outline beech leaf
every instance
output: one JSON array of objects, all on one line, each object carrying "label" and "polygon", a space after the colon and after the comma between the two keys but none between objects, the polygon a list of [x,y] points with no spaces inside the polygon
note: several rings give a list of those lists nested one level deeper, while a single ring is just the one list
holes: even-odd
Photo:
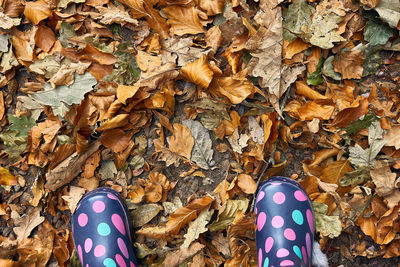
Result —
[{"label": "beech leaf", "polygon": [[214,212],[214,210],[204,209],[195,220],[189,223],[188,231],[187,232],[184,236],[185,240],[183,244],[182,245],[183,248],[188,248],[191,243],[198,238],[200,234],[205,232],[209,229],[206,226],[210,220]]}]

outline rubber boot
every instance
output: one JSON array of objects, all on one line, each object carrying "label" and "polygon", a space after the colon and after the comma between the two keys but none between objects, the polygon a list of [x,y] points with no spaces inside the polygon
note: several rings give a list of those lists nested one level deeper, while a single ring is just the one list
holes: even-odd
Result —
[{"label": "rubber boot", "polygon": [[86,194],[79,203],[72,217],[72,233],[75,247],[83,267],[96,267],[100,266],[113,267],[119,266],[124,267],[133,267],[138,266],[134,254],[132,244],[132,223],[129,212],[124,201],[116,191],[108,188],[98,188]]},{"label": "rubber boot", "polygon": [[276,176],[270,178],[259,186],[258,192],[256,198],[255,211],[257,215],[256,222],[257,227],[256,232],[256,239],[258,262],[258,267],[279,266],[311,266],[311,260],[313,247],[314,233],[314,217],[311,202],[303,188],[295,181],[289,178]]}]

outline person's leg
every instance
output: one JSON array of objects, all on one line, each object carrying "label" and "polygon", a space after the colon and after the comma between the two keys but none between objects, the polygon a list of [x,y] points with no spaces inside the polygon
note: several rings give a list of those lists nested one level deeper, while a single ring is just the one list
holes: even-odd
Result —
[{"label": "person's leg", "polygon": [[297,182],[289,178],[281,177],[272,177],[260,185],[256,198],[255,211],[257,214],[256,225],[257,223],[256,235],[256,239],[258,259],[258,266],[262,267],[273,266],[311,266],[311,259],[313,246],[314,232],[314,216],[310,200],[305,192]]},{"label": "person's leg", "polygon": [[83,267],[95,267],[99,266],[114,267],[118,266],[127,267],[133,267],[137,265],[132,245],[131,232],[132,227],[129,212],[123,200],[117,192],[108,188],[99,188],[86,194],[79,203],[72,217],[72,232],[75,246],[80,260]]}]

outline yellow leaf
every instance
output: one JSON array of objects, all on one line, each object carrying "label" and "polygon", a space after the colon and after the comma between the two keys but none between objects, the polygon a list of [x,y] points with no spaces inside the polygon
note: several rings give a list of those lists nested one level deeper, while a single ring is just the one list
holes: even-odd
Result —
[{"label": "yellow leaf", "polygon": [[126,100],[134,96],[139,89],[139,86],[135,84],[131,86],[121,85],[123,84],[118,84],[117,91],[117,97],[120,102],[124,104],[125,104]]},{"label": "yellow leaf", "polygon": [[174,131],[173,136],[169,136],[169,147],[171,151],[177,154],[185,157],[189,160],[191,156],[191,152],[194,145],[194,140],[190,131],[188,128],[181,124],[175,124],[173,125]]},{"label": "yellow leaf", "polygon": [[168,18],[168,22],[171,26],[170,31],[174,34],[181,36],[187,34],[194,34],[203,33],[204,31],[202,24],[200,22],[198,15],[198,10],[194,7],[169,6],[163,9]]},{"label": "yellow leaf", "polygon": [[252,194],[256,191],[257,187],[257,185],[253,178],[250,175],[241,173],[238,177],[238,185],[242,190],[244,193],[248,194]]},{"label": "yellow leaf", "polygon": [[202,54],[200,58],[197,60],[193,62],[186,64],[183,68],[182,66],[181,72],[185,78],[186,78],[191,82],[201,86],[204,88],[207,88],[211,82],[211,81],[213,77],[213,72],[208,65],[206,59],[206,55]]},{"label": "yellow leaf", "polygon": [[16,177],[10,173],[8,169],[1,167],[0,168],[0,185],[5,185],[10,186],[19,184],[18,183],[18,181]]},{"label": "yellow leaf", "polygon": [[247,79],[241,80],[234,79],[233,77],[218,77],[213,80],[211,86],[210,84],[210,89],[215,92],[223,95],[227,97],[234,104],[239,104],[244,100],[250,95],[254,93],[254,85],[249,81]]},{"label": "yellow leaf", "polygon": [[313,100],[320,99],[326,99],[327,97],[314,90],[310,87],[303,81],[296,81],[296,88],[297,94],[302,95],[308,98]]},{"label": "yellow leaf", "polygon": [[41,21],[47,18],[51,15],[52,12],[47,2],[43,0],[38,0],[40,1],[32,2],[26,2],[25,7],[24,14],[26,18],[34,24],[36,25]]}]

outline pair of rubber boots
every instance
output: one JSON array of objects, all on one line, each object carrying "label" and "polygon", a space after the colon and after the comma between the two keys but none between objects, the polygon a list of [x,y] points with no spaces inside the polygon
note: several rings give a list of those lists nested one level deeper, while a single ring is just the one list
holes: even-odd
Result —
[{"label": "pair of rubber boots", "polygon": [[[258,262],[258,266],[262,267],[273,266],[311,266],[311,260],[313,252],[314,224],[314,217],[311,203],[302,187],[295,181],[289,178],[281,177],[272,177],[260,185],[255,199],[256,225],[256,239]],[[99,188],[86,194],[80,201],[72,218],[72,231],[75,247],[83,267],[96,267],[100,266],[113,267],[131,267],[138,266],[132,246],[132,224],[129,213],[124,201],[116,191],[108,188]]]}]

